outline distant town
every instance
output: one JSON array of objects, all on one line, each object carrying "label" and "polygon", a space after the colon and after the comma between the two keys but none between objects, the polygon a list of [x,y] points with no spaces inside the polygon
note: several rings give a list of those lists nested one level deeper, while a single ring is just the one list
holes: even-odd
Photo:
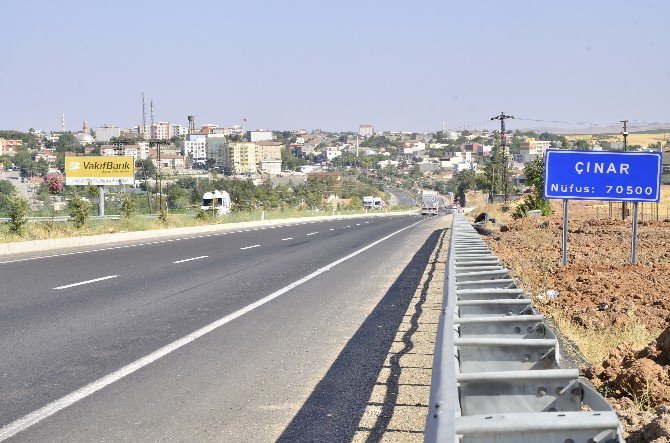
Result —
[{"label": "distant town", "polygon": [[[65,156],[132,156],[136,162],[136,186],[146,193],[155,188],[159,175],[167,188],[177,186],[189,177],[197,179],[215,174],[220,178],[250,181],[256,186],[300,185],[307,183],[309,178],[328,176],[336,181],[348,176],[364,177],[374,183],[392,184],[412,194],[418,190],[429,189],[458,196],[471,188],[488,191],[491,200],[504,192],[503,162],[508,161],[508,184],[512,193],[522,193],[525,188],[524,166],[536,159],[542,158],[547,149],[622,150],[624,141],[610,137],[577,138],[545,132],[509,131],[505,134],[505,151],[501,150],[501,134],[495,130],[441,130],[431,133],[419,133],[396,131],[377,131],[372,124],[361,124],[356,132],[307,131],[303,129],[282,131],[259,129],[250,130],[241,125],[198,124],[194,115],[188,115],[185,125],[168,122],[149,123],[126,128],[110,125],[91,127],[84,121],[79,131],[65,131],[65,118],[62,131],[48,132],[31,129],[27,132],[8,130],[0,131],[0,168],[5,178],[15,178],[13,183],[29,201],[32,210],[43,208],[49,198],[44,183],[48,174],[63,173]],[[646,145],[628,145],[629,149],[667,151],[670,147],[666,140]],[[664,154],[664,183],[670,183],[670,154]],[[172,210],[189,204],[173,197],[167,201]],[[322,202],[311,202],[316,207],[332,202],[333,196],[326,192]],[[199,197],[194,194],[189,203],[195,203]]]}]

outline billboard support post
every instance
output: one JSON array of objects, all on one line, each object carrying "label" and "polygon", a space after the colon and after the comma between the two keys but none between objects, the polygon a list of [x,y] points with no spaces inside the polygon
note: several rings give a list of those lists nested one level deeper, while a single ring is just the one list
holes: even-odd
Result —
[{"label": "billboard support post", "polygon": [[633,202],[632,230],[631,253],[631,264],[637,264],[637,253],[636,249],[637,245],[637,236],[638,214],[638,202]]},{"label": "billboard support post", "polygon": [[567,266],[567,247],[568,225],[568,210],[569,212],[568,200],[564,198],[563,203],[563,215],[562,238],[562,266]]},{"label": "billboard support post", "polygon": [[99,187],[98,185],[99,193],[99,200],[98,211],[98,215],[102,217],[105,216],[105,187],[101,185]]}]

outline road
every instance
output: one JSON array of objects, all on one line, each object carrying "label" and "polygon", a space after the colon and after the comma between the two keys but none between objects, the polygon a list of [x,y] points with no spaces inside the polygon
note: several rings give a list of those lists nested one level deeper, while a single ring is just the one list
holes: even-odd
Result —
[{"label": "road", "polygon": [[25,441],[155,440],[282,441],[348,440],[354,433],[383,361],[444,224],[444,218],[396,217],[325,221],[170,239],[144,243],[12,257],[0,261],[0,391],[0,440]]},{"label": "road", "polygon": [[389,192],[396,201],[396,206],[416,206],[416,200],[411,196],[406,193],[395,188],[385,187],[385,191]]}]

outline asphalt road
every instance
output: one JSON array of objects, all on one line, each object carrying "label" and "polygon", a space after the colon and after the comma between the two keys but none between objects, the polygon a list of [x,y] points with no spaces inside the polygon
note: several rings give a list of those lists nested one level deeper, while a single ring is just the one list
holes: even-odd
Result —
[{"label": "asphalt road", "polygon": [[395,197],[397,201],[397,205],[402,206],[413,206],[417,204],[416,199],[411,196],[403,191],[401,191],[395,188],[386,187],[386,191],[390,193]]},{"label": "asphalt road", "polygon": [[312,222],[133,244],[0,259],[0,395],[0,437],[14,441],[167,440],[272,441],[282,436],[284,441],[305,440],[306,432],[312,437],[346,441],[353,433],[378,372],[409,301],[403,294],[416,287],[416,271],[422,270],[444,224],[443,218],[398,217]]}]

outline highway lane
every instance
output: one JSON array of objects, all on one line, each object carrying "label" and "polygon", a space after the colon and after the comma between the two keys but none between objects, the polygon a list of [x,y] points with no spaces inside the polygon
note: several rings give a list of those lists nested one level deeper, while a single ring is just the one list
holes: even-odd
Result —
[{"label": "highway lane", "polygon": [[[402,217],[390,219],[340,220],[254,231],[250,230],[224,235],[170,241],[139,246],[0,264],[0,278],[10,283],[3,287],[0,305],[0,351],[5,358],[0,363],[0,425],[4,425],[156,349],[252,302],[377,239],[418,222],[418,217]],[[70,285],[111,276],[119,276],[75,286]]]},{"label": "highway lane", "polygon": [[398,189],[386,186],[388,187],[384,188],[395,197],[397,201],[397,205],[402,206],[412,206],[416,205],[416,199],[411,196],[405,192]]}]

